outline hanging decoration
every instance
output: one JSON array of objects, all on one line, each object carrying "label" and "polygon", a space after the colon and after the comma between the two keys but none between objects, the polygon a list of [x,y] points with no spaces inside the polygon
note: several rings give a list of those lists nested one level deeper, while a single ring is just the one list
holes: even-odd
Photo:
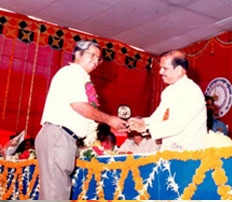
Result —
[{"label": "hanging decoration", "polygon": [[[76,168],[72,178],[72,200],[156,200],[204,200],[208,199],[221,200],[232,200],[232,194],[231,173],[230,169],[232,160],[232,147],[223,147],[221,148],[209,148],[205,150],[193,151],[165,151],[150,155],[104,156],[90,159],[77,159],[76,164]],[[38,165],[36,159],[22,161],[12,162],[0,160],[0,200],[36,200],[39,196],[39,180]],[[207,189],[208,195],[204,195]]]},{"label": "hanging decoration", "polygon": [[[147,75],[152,67],[152,55],[135,49],[125,44],[116,41],[98,37],[55,25],[46,22],[35,20],[19,14],[0,11],[0,31],[1,53],[0,72],[2,76],[0,94],[2,100],[0,103],[0,116],[1,120],[0,125],[1,129],[13,131],[17,132],[25,129],[30,136],[35,137],[40,127],[40,120],[45,100],[45,98],[52,76],[62,67],[71,61],[71,53],[77,41],[84,39],[95,41],[100,45],[102,52],[102,56],[105,63],[100,65],[102,67],[107,65],[107,61],[112,66],[117,68],[122,67],[116,74],[123,74],[123,72],[133,70],[139,73],[135,75],[142,78]],[[147,78],[143,83],[150,82]],[[98,85],[102,85],[100,79]],[[116,70],[112,68],[112,72]],[[119,82],[114,80],[115,83]]]},{"label": "hanging decoration", "polygon": [[[38,29],[41,34],[39,41],[39,45],[48,45],[55,49],[62,49],[68,51],[72,51],[74,47],[76,42],[83,39],[92,40],[98,43],[102,49],[103,54],[103,58],[107,61],[112,61],[117,60],[116,62],[122,64],[122,63],[130,68],[133,67],[141,66],[142,64],[150,68],[151,68],[151,58],[152,56],[147,53],[139,52],[127,45],[114,41],[109,40],[102,38],[77,32],[66,28],[63,28],[46,23],[39,22],[23,16],[16,14],[11,14],[12,18],[6,12],[0,11],[0,33],[7,27],[14,28],[17,32],[11,34],[12,37],[18,38],[24,42],[36,42],[37,40],[35,35],[37,35]],[[128,65],[128,57],[135,61],[133,65]],[[116,59],[119,58],[114,56],[118,54],[124,58],[122,61]],[[137,64],[136,65],[136,60],[142,62]],[[17,21],[13,20],[14,17]]]}]

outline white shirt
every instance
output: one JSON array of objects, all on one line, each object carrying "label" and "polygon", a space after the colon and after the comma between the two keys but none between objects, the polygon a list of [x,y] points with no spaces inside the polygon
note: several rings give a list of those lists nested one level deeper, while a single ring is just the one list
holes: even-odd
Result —
[{"label": "white shirt", "polygon": [[89,124],[93,123],[94,121],[86,118],[79,114],[71,108],[70,104],[74,102],[88,102],[88,98],[86,94],[85,84],[90,81],[90,77],[88,73],[79,65],[72,62],[71,64],[60,69],[55,75],[52,80],[49,91],[47,96],[45,105],[42,117],[41,124],[48,122],[55,124],[64,126],[68,128],[78,135],[79,137],[83,137],[87,135],[88,128]]},{"label": "white shirt", "polygon": [[137,145],[134,141],[133,139],[126,139],[124,143],[122,144],[118,150],[118,152],[130,152],[139,154],[140,153],[150,153],[158,151],[160,147],[161,146],[157,145],[154,139],[149,139],[143,138],[141,142]]},{"label": "white shirt", "polygon": [[[153,114],[148,118],[144,118],[152,136],[152,138],[157,139],[162,138],[162,144],[161,149],[175,149],[193,149],[205,147],[202,145],[202,137],[207,135],[206,121],[207,117],[204,96],[200,88],[190,79],[185,75],[179,80],[174,84],[170,85],[162,92],[161,97],[161,103]],[[166,112],[166,119],[164,117]]]}]

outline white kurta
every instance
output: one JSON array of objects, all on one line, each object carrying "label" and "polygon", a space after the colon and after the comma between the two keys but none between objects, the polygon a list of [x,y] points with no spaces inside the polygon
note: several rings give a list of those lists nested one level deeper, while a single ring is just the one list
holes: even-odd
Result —
[{"label": "white kurta", "polygon": [[148,128],[152,136],[152,138],[156,139],[163,138],[161,149],[171,149],[169,150],[178,149],[195,149],[204,147],[202,144],[202,137],[206,136],[207,134],[206,122],[207,118],[205,101],[204,96],[199,86],[186,76],[183,77],[174,84],[170,85],[162,92],[161,97],[161,103],[153,114],[148,118],[144,118]]},{"label": "white kurta", "polygon": [[85,87],[86,83],[90,82],[90,77],[88,73],[84,71],[82,67],[74,63],[69,64],[71,65],[66,66],[59,70],[55,76],[53,77],[51,85],[47,96],[42,118],[41,125],[46,122],[50,122],[57,125],[61,125],[66,127],[76,133],[79,137],[83,137],[87,135],[89,124],[93,123],[94,121],[86,118],[75,111],[71,108],[70,104],[73,102],[88,102],[88,98],[86,94],[86,90]]}]

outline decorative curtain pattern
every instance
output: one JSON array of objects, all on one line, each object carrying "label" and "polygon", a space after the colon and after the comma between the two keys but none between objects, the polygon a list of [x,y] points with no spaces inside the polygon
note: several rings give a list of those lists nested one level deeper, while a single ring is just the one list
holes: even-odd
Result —
[{"label": "decorative curtain pattern", "polygon": [[[191,45],[183,49],[187,56],[190,62],[190,66],[189,75],[201,88],[204,93],[209,83],[214,79],[218,77],[224,77],[232,83],[232,31],[228,31],[219,35],[208,40],[201,41]],[[224,116],[220,118],[223,122],[229,126],[230,137],[231,137],[232,121],[232,107]]]},{"label": "decorative curtain pattern", "polygon": [[102,54],[104,61],[98,69],[91,74],[100,99],[101,110],[111,114],[116,114],[117,107],[121,104],[128,104],[132,109],[133,115],[148,116],[151,112],[152,108],[151,104],[154,79],[152,67],[152,56],[146,53],[138,51],[125,44],[115,41],[105,39],[81,33],[47,23],[30,19],[24,16],[16,14],[0,11],[0,72],[1,78],[0,83],[0,129],[19,132],[25,129],[28,135],[34,137],[40,128],[40,121],[45,101],[46,96],[50,83],[52,77],[59,69],[70,62],[73,48],[76,42],[82,39],[94,40],[99,43],[102,49]]},{"label": "decorative curtain pattern", "polygon": [[[100,109],[108,113],[116,115],[117,107],[121,104],[126,104],[130,106],[132,110],[132,116],[149,116],[155,109],[159,103],[160,99],[160,93],[165,87],[159,74],[159,57],[150,56],[150,54],[138,51],[125,44],[115,41],[97,37],[85,34],[43,22],[34,20],[21,15],[0,11],[0,122],[0,129],[5,130],[19,132],[25,129],[30,136],[34,137],[40,128],[40,121],[48,88],[52,77],[60,68],[70,62],[73,48],[76,42],[82,39],[87,39],[96,41],[100,44],[104,61],[91,75],[100,99]],[[189,76],[201,87],[203,92],[211,80],[217,77],[226,77],[232,84],[231,52],[232,54],[232,32],[226,32],[208,40],[201,41],[182,49],[187,55],[190,62]],[[232,114],[231,110],[221,119],[232,128]]]}]

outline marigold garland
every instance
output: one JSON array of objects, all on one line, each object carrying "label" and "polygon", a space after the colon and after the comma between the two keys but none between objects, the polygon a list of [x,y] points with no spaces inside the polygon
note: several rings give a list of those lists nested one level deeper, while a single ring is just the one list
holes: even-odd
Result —
[{"label": "marigold garland", "polygon": [[[169,151],[157,152],[156,155],[147,156],[136,159],[134,159],[132,155],[128,155],[126,160],[123,162],[112,162],[109,164],[102,164],[100,170],[104,170],[102,166],[106,168],[104,169],[114,170],[118,169],[122,171],[119,179],[118,186],[114,194],[114,199],[117,199],[124,188],[124,182],[130,170],[131,170],[135,183],[135,190],[139,192],[141,191],[143,186],[141,177],[139,172],[138,167],[142,166],[156,162],[160,159],[170,160],[174,159],[181,160],[185,161],[190,159],[195,160],[201,160],[201,165],[196,171],[195,175],[193,177],[193,181],[185,188],[183,193],[180,199],[190,200],[194,194],[197,189],[197,186],[204,182],[205,177],[205,173],[210,170],[220,169],[215,173],[213,178],[216,184],[220,184],[222,187],[220,190],[225,186],[221,183],[227,183],[227,178],[222,167],[223,162],[221,160],[222,157],[227,158],[231,157],[232,147],[226,147],[224,148],[220,148],[218,149],[214,148],[210,148],[203,151],[186,151],[182,152],[174,151]],[[140,200],[146,200],[150,198],[149,194],[144,192],[144,194],[140,196]],[[227,192],[220,192],[221,199],[230,197]],[[83,164],[83,160],[77,160],[77,166],[81,167]],[[85,168],[89,169],[94,166],[90,162],[89,165],[85,164]],[[96,167],[96,160],[94,164]],[[231,189],[229,185],[229,192]],[[133,167],[130,166],[133,165]]]},{"label": "marigold garland", "polygon": [[88,172],[86,179],[86,180],[83,184],[83,188],[81,193],[79,195],[78,200],[81,200],[86,193],[88,189],[90,181],[91,181],[93,174],[93,170],[91,169],[89,169]]},{"label": "marigold garland", "polygon": [[[169,160],[175,159],[184,161],[189,159],[200,160],[201,164],[196,170],[191,182],[184,190],[180,199],[191,200],[196,191],[198,186],[204,181],[206,172],[212,170],[212,177],[215,183],[218,187],[217,191],[222,200],[227,199],[232,199],[232,195],[229,193],[232,191],[231,186],[227,185],[226,184],[228,180],[225,171],[222,166],[223,166],[222,158],[226,159],[231,157],[232,151],[232,147],[227,147],[223,148],[211,148],[200,151],[194,151],[174,152],[170,151],[158,152],[154,155],[146,156],[135,159],[133,155],[128,155],[124,162],[120,161],[114,161],[107,163],[102,163],[98,161],[98,159],[93,158],[90,162],[82,159],[77,159],[76,164],[78,167],[89,170],[83,183],[82,190],[77,200],[86,199],[86,194],[89,188],[89,184],[94,174],[98,192],[98,196],[102,201],[105,197],[104,195],[102,173],[111,170],[121,170],[121,172],[114,195],[114,200],[119,199],[123,191],[125,179],[127,178],[129,171],[131,171],[135,184],[135,190],[140,194],[138,200],[147,200],[150,196],[144,188],[143,181],[139,168],[144,165],[157,163],[160,159]],[[15,186],[16,180],[18,180],[18,185],[19,199],[23,199],[26,200],[30,198],[30,194],[32,191],[38,178],[38,168],[36,160],[30,160],[18,162],[9,162],[0,160],[0,163],[3,167],[2,172],[0,173],[1,199],[4,200],[10,199],[13,193],[13,189]],[[26,194],[23,194],[23,167],[31,165],[35,165],[34,173],[33,173],[31,181],[27,183],[28,187]],[[9,185],[6,178],[9,174],[9,168],[14,168],[15,170],[13,180],[11,180]]]},{"label": "marigold garland", "polygon": [[39,171],[38,166],[35,166],[35,168],[34,172],[32,176],[32,179],[29,184],[27,194],[26,192],[25,199],[23,200],[28,200],[30,198],[30,194],[32,191],[35,185],[35,183],[39,175]]},{"label": "marigold garland", "polygon": [[193,195],[197,189],[196,185],[193,183],[191,184],[189,184],[188,187],[184,189],[184,194],[183,192],[182,200],[187,200],[191,199]]},{"label": "marigold garland", "polygon": [[16,171],[14,177],[10,186],[7,191],[3,194],[2,199],[5,200],[9,199],[13,191],[17,177],[19,173],[19,171],[18,173],[19,169],[16,169]]},{"label": "marigold garland", "polygon": [[216,185],[219,186],[220,186],[226,183],[228,179],[225,174],[225,171],[224,170],[220,168],[221,169],[216,169],[212,174],[212,176],[214,180]]},{"label": "marigold garland", "polygon": [[0,187],[2,187],[2,194],[6,192],[7,188],[7,182],[8,168],[6,167],[4,167],[4,171],[3,172],[0,176]]},{"label": "marigold garland", "polygon": [[18,184],[19,188],[18,186],[19,192],[19,199],[22,200],[26,200],[25,196],[24,198],[23,189],[23,177],[22,168],[21,167],[17,169],[19,170],[18,177]]},{"label": "marigold garland", "polygon": [[[209,148],[204,151],[201,160],[202,162],[200,166],[196,171],[195,175],[193,177],[193,182],[191,185],[184,189],[184,194],[183,192],[182,199],[185,200],[190,200],[195,192],[193,188],[202,183],[205,177],[205,173],[210,170],[215,170],[212,175],[216,185],[220,187],[224,187],[224,185],[227,181],[227,177],[225,176],[225,172],[222,168],[222,161],[219,159],[223,157],[223,156],[219,154],[223,153],[214,148]],[[227,198],[228,200],[228,192],[226,192],[220,191],[221,195],[220,193],[221,199],[223,198]],[[227,147],[229,148],[224,148],[227,152],[231,152],[231,147]],[[230,187],[229,192],[231,189]]]},{"label": "marigold garland", "polygon": [[[17,162],[9,162],[1,160],[0,159],[0,164],[4,166],[4,170],[0,175],[1,178],[0,183],[0,187],[2,187],[2,191],[0,197],[2,200],[6,200],[11,199],[12,196],[13,198],[13,191],[16,187],[16,182],[18,182],[18,195],[17,197],[21,200],[26,200],[30,199],[30,195],[32,192],[35,185],[36,179],[37,179],[39,174],[38,171],[37,161],[34,159],[30,160],[28,160]],[[23,177],[23,167],[30,166],[32,165],[36,166],[35,167],[33,175],[28,187],[26,195],[23,194]],[[10,169],[15,169],[14,176],[12,180],[7,184],[7,177],[9,174],[8,170]]]},{"label": "marigold garland", "polygon": [[[136,182],[135,186],[135,190],[139,193],[141,192],[139,191],[143,191],[143,180],[140,176],[140,172],[137,166],[136,168],[132,169],[132,174],[134,181],[135,182]],[[140,200],[148,200],[150,196],[147,191],[148,190],[144,190],[144,193],[141,195],[139,197]]]},{"label": "marigold garland", "polygon": [[[213,49],[215,45],[215,44],[223,48],[231,48],[232,42],[230,41],[224,41],[221,39],[220,38],[226,33],[222,33],[222,34],[212,38],[208,40],[202,41],[199,43],[204,43],[203,47],[199,50],[196,53],[196,50],[191,50],[192,45],[186,48],[185,49],[186,54],[189,59],[196,59],[203,55],[204,52],[208,50],[208,46],[211,45],[211,47],[209,48]],[[194,44],[196,48],[197,45],[198,44]],[[211,51],[212,53],[212,50]]]},{"label": "marigold garland", "polygon": [[114,195],[114,199],[119,199],[119,195],[121,194],[124,187],[124,182],[129,172],[128,167],[127,169],[123,169],[121,173],[119,183],[118,181],[118,186]]},{"label": "marigold garland", "polygon": [[104,194],[103,185],[99,182],[101,182],[101,172],[97,172],[95,175],[95,179],[97,183],[98,196],[100,200],[104,199]]},{"label": "marigold garland", "polygon": [[37,35],[37,37],[35,53],[33,61],[32,74],[30,85],[29,97],[28,101],[28,105],[26,119],[26,124],[25,129],[26,133],[28,131],[30,115],[31,112],[32,98],[34,88],[35,78],[35,73],[37,66],[37,62],[39,46],[40,35],[41,33],[39,28]]}]

